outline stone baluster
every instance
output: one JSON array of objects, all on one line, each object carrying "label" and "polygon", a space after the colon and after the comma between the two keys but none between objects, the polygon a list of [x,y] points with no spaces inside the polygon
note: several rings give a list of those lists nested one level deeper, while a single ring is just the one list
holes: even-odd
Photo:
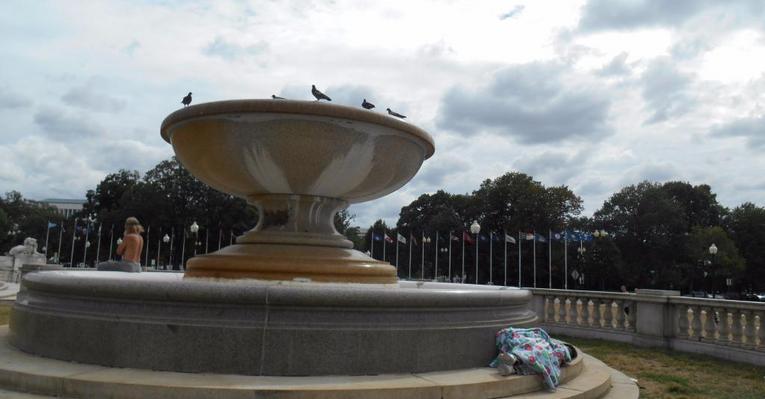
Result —
[{"label": "stone baluster", "polygon": [[756,325],[758,326],[756,334],[757,340],[756,344],[757,350],[765,350],[765,324],[762,322],[765,322],[765,312],[757,311]]},{"label": "stone baluster", "polygon": [[582,326],[585,322],[586,319],[584,313],[584,306],[583,302],[581,298],[577,298],[576,301],[576,323],[578,326]]},{"label": "stone baluster", "polygon": [[603,324],[605,329],[613,329],[613,301],[610,299],[605,299],[603,305],[603,310],[601,314],[603,318],[604,323]]},{"label": "stone baluster", "polygon": [[637,309],[636,305],[634,301],[627,301],[627,308],[629,312],[627,316],[627,329],[634,332],[636,328],[636,309]]},{"label": "stone baluster", "polygon": [[558,324],[561,320],[561,313],[563,306],[561,306],[561,300],[559,297],[555,297],[553,301],[554,322]]},{"label": "stone baluster", "polygon": [[688,330],[689,330],[688,313],[688,309],[687,305],[679,304],[675,306],[675,316],[677,324],[677,328],[675,332],[676,336],[686,339],[689,337]]},{"label": "stone baluster", "polygon": [[746,310],[742,312],[745,317],[744,340],[744,346],[748,349],[752,349],[756,348],[756,329],[757,325],[756,320],[756,313],[752,310]]},{"label": "stone baluster", "polygon": [[597,308],[597,299],[594,303],[592,299],[587,300],[587,312],[588,316],[587,321],[587,326],[591,328],[599,328],[599,312]]},{"label": "stone baluster", "polygon": [[547,323],[551,321],[550,315],[551,317],[551,310],[552,306],[550,298],[551,297],[546,295],[545,294],[544,299],[543,322]]},{"label": "stone baluster", "polygon": [[728,310],[724,308],[715,307],[718,317],[718,334],[716,342],[725,345],[730,342],[729,335],[730,335],[729,318]]},{"label": "stone baluster", "polygon": [[703,340],[708,341],[714,341],[716,338],[716,333],[718,325],[716,319],[717,321],[717,316],[714,309],[711,307],[704,307],[703,312],[704,316],[702,326],[703,335],[702,333]]},{"label": "stone baluster", "polygon": [[611,307],[612,315],[614,322],[614,328],[617,330],[624,330],[625,321],[623,309],[623,300],[614,300]]},{"label": "stone baluster", "polygon": [[731,313],[732,315],[731,338],[731,344],[738,346],[742,345],[743,329],[742,316],[742,312],[737,309],[732,309]]},{"label": "stone baluster", "polygon": [[569,297],[565,299],[565,323],[568,324],[572,324],[575,320],[575,314],[574,316],[575,307],[573,303],[572,298]]},{"label": "stone baluster", "polygon": [[693,305],[689,307],[689,313],[691,318],[689,321],[690,328],[689,337],[695,340],[701,340],[702,323],[701,316],[701,307],[697,305]]}]

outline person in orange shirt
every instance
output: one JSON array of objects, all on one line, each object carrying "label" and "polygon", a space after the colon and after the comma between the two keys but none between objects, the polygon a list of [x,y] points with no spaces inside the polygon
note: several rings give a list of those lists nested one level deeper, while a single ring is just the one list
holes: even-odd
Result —
[{"label": "person in orange shirt", "polygon": [[97,265],[97,270],[102,271],[141,272],[140,259],[144,243],[141,234],[144,230],[137,218],[133,217],[128,217],[125,223],[125,229],[122,242],[117,248],[116,253],[121,256],[121,261],[110,261],[102,262]]}]

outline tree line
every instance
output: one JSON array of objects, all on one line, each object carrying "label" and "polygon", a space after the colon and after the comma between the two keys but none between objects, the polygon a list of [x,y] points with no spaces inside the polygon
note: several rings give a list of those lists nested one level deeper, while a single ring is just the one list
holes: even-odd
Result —
[{"label": "tree line", "polygon": [[[749,202],[730,209],[720,204],[708,184],[692,185],[686,182],[643,182],[625,187],[610,196],[590,217],[582,216],[582,199],[566,186],[546,186],[523,173],[511,172],[483,181],[473,193],[453,194],[441,190],[423,195],[402,208],[396,223],[390,226],[378,219],[362,236],[352,223],[355,216],[344,210],[335,219],[336,229],[354,242],[355,247],[381,260],[385,240],[375,241],[373,234],[386,234],[395,243],[400,233],[408,244],[398,243],[399,276],[408,278],[410,262],[415,270],[414,277],[436,278],[436,259],[439,277],[448,276],[448,265],[451,259],[452,276],[461,275],[464,262],[467,282],[501,284],[518,282],[519,256],[521,285],[532,286],[535,273],[538,286],[615,290],[621,286],[716,291],[737,290],[765,290],[765,209]],[[0,201],[0,253],[21,242],[25,236],[36,237],[42,247],[49,221],[67,229],[61,240],[55,227],[49,237],[48,256],[60,248],[62,262],[86,259],[92,264],[98,251],[102,260],[108,257],[111,231],[118,237],[127,216],[137,216],[149,230],[149,258],[161,264],[179,264],[191,254],[212,251],[257,224],[258,212],[241,199],[212,189],[194,177],[173,157],[144,172],[121,170],[106,176],[95,188],[87,191],[83,210],[74,216],[78,220],[65,220],[51,207],[27,201],[17,192],[9,192]],[[554,240],[547,242],[520,240],[519,233],[535,233],[543,237],[566,231],[592,232],[598,230],[608,234],[585,242]],[[462,239],[465,232],[478,243],[477,259],[474,244],[467,243],[463,256]],[[395,244],[385,246],[387,261],[395,264]],[[481,226],[478,236],[469,232],[474,220]],[[160,241],[165,234],[173,237],[172,245]],[[201,227],[195,235],[189,229],[194,221]],[[518,242],[505,246],[505,233]],[[96,240],[98,227],[102,229],[100,246]],[[708,251],[713,242],[718,250],[714,255]],[[422,236],[432,239],[423,245]],[[92,245],[85,246],[85,236]],[[584,277],[574,278],[572,272]]]}]

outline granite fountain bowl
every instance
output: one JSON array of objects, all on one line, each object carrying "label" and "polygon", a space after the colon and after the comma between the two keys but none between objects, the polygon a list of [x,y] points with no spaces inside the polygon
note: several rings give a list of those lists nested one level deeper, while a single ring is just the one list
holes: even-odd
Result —
[{"label": "granite fountain bowl", "polygon": [[380,262],[352,249],[352,243],[337,232],[334,226],[334,215],[351,204],[379,198],[398,189],[409,181],[435,150],[432,137],[420,128],[383,114],[363,109],[309,101],[271,100],[233,100],[200,104],[181,109],[169,115],[161,125],[161,136],[171,144],[180,162],[196,177],[213,188],[245,199],[259,210],[258,225],[237,238],[237,244],[212,253],[194,257],[188,262],[186,277],[245,278],[267,280],[299,280],[380,284],[395,284],[396,270],[388,263]]}]

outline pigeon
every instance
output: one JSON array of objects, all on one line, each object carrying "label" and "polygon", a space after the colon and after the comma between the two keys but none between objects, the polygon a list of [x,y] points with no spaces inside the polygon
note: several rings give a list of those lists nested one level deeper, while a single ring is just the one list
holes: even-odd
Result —
[{"label": "pigeon", "polygon": [[192,101],[192,94],[190,91],[182,100],[182,105],[183,103],[184,107],[190,105],[190,104]]},{"label": "pigeon", "polygon": [[369,110],[375,108],[375,105],[369,102],[365,99],[364,99],[361,105],[364,108]]},{"label": "pigeon", "polygon": [[394,111],[393,111],[389,108],[387,108],[387,112],[391,115],[405,120],[406,116],[400,114]]},{"label": "pigeon", "polygon": [[312,85],[312,92],[313,96],[317,99],[317,101],[324,99],[330,101],[332,101],[331,98],[326,95],[318,90],[319,89],[316,89],[315,85]]},{"label": "pigeon", "polygon": [[273,95],[272,94],[272,99],[277,100],[284,100],[285,98],[279,96]]}]

